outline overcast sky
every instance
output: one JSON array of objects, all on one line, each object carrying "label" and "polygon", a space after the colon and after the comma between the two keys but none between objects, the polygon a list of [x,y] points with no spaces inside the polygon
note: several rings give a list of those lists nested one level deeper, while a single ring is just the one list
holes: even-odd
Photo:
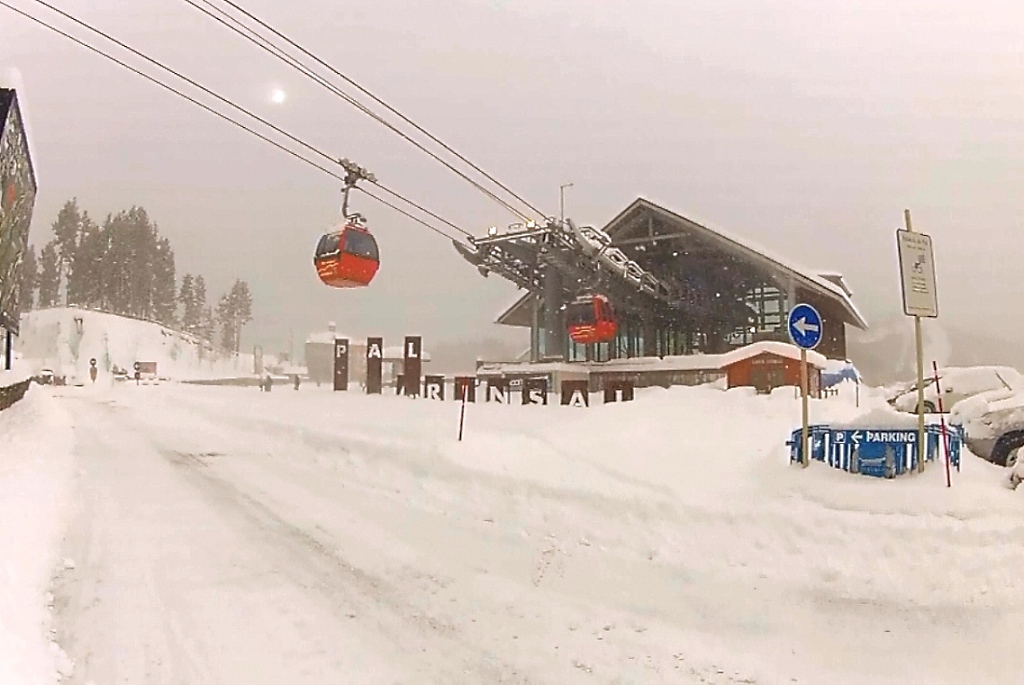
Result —
[{"label": "overcast sky", "polygon": [[[691,218],[764,244],[800,263],[843,272],[870,321],[899,310],[895,235],[905,207],[912,209],[916,229],[932,234],[936,248],[942,321],[1012,335],[1024,325],[1021,225],[1024,220],[1024,9],[1011,2],[758,0],[377,0],[366,2],[238,0],[245,6],[346,72],[553,216],[558,212],[558,185],[570,182],[566,211],[580,223],[602,225],[640,194]],[[494,334],[493,317],[517,296],[508,281],[481,278],[445,240],[366,198],[357,198],[381,245],[382,269],[370,289],[340,292],[319,284],[310,260],[317,239],[338,217],[340,194],[337,182],[166,92],[0,7],[0,65],[20,69],[41,187],[31,238],[40,247],[61,204],[73,195],[97,218],[134,204],[144,205],[175,246],[179,273],[203,273],[216,296],[237,276],[252,284],[256,313],[247,340],[274,348],[334,320],[351,335],[420,333],[434,340]],[[381,181],[476,233],[512,216],[397,136],[179,0],[50,0],[338,156],[349,156],[375,172]],[[8,0],[51,21],[53,15],[30,0]],[[275,86],[289,95],[281,106],[269,100]]]}]

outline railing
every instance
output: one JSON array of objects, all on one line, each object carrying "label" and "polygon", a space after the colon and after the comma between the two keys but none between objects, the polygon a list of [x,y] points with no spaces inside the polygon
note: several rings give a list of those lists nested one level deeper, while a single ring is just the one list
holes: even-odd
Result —
[{"label": "railing", "polygon": [[[870,428],[853,429],[816,425],[809,427],[810,458],[844,471],[878,477],[891,478],[915,470],[918,463],[918,429]],[[935,461],[942,455],[941,448],[948,441],[950,464],[959,470],[964,434],[961,426],[947,426],[945,439],[941,426],[929,424],[926,428],[926,461]],[[796,429],[787,443],[790,448],[790,462],[801,463],[801,429]]]}]

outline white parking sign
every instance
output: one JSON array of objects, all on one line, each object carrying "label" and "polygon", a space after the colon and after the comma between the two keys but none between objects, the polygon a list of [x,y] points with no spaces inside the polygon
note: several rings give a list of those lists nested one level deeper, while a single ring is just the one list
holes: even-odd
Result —
[{"label": "white parking sign", "polygon": [[935,269],[931,237],[925,234],[899,229],[897,235],[904,311],[906,315],[933,318],[938,316],[938,310]]}]

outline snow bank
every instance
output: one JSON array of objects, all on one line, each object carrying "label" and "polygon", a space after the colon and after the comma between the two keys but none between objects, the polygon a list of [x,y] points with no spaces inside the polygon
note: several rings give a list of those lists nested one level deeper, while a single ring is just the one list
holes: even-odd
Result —
[{"label": "snow bank", "polygon": [[0,683],[36,684],[57,682],[60,671],[68,672],[68,664],[58,646],[49,637],[50,614],[46,607],[53,601],[47,594],[52,573],[56,565],[72,471],[72,436],[67,417],[47,391],[31,390],[24,399],[0,414],[0,571]]},{"label": "snow bank", "polygon": [[[75,308],[53,308],[33,311],[23,316],[20,335],[15,346],[28,366],[36,370],[49,368],[59,375],[67,375],[69,384],[75,380],[89,382],[89,359],[96,358],[100,376],[109,378],[114,365],[131,372],[134,361],[156,361],[159,376],[176,380],[249,376],[254,370],[253,356],[248,354],[226,357],[216,355],[193,336],[174,331],[158,324],[100,312]],[[272,355],[264,355],[265,363],[272,363]]]}]

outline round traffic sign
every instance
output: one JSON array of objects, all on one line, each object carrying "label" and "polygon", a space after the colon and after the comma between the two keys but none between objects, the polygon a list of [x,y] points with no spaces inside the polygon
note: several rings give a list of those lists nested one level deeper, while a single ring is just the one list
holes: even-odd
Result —
[{"label": "round traffic sign", "polygon": [[139,362],[137,361],[136,361],[133,366],[134,370],[138,371],[141,367]]},{"label": "round traffic sign", "polygon": [[95,358],[91,358],[89,363],[91,367],[95,367],[97,365],[97,361]]},{"label": "round traffic sign", "polygon": [[821,341],[823,333],[823,325],[821,316],[815,308],[807,304],[800,303],[794,306],[789,313],[787,327],[790,338],[795,345],[804,349],[814,349]]}]

